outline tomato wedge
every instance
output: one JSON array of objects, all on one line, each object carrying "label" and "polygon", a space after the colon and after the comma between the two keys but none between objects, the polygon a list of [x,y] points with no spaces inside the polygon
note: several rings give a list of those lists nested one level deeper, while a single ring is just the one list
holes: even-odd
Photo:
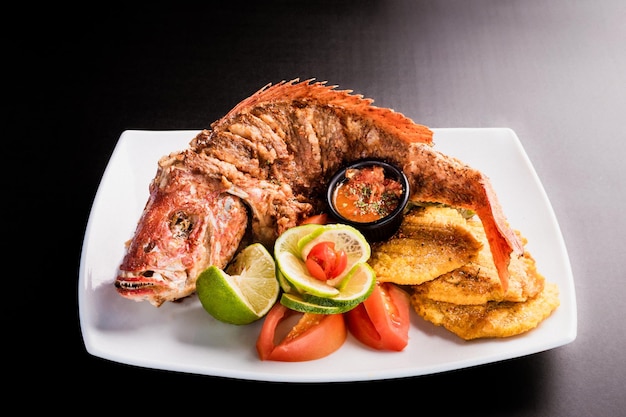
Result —
[{"label": "tomato wedge", "polygon": [[345,313],[348,329],[359,341],[374,349],[381,350],[402,351],[408,343],[408,335],[410,323],[410,299],[407,293],[393,283],[377,283],[371,295],[364,301],[351,310]]},{"label": "tomato wedge", "polygon": [[335,242],[325,241],[316,244],[310,251],[305,262],[305,264],[310,274],[318,280],[328,280],[336,277],[347,267],[347,256],[344,250],[335,250]]},{"label": "tomato wedge", "polygon": [[320,213],[322,214],[313,215],[301,221],[300,224],[317,224],[324,225],[328,223],[328,215],[325,213]]},{"label": "tomato wedge", "polygon": [[[329,355],[339,349],[344,343],[347,337],[347,330],[343,314],[326,314],[300,313],[290,309],[277,302],[266,316],[256,344],[257,351],[261,360],[266,360],[290,362],[307,361],[321,358]],[[297,319],[296,325],[290,328],[291,319]]]}]

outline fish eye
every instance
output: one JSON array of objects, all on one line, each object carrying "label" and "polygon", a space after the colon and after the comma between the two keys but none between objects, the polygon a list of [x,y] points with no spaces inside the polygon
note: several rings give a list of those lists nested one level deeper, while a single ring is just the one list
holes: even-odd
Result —
[{"label": "fish eye", "polygon": [[156,245],[157,244],[153,241],[151,241],[144,245],[143,251],[144,249],[144,253],[149,253],[153,250]]},{"label": "fish eye", "polygon": [[193,228],[193,222],[189,214],[180,210],[173,213],[170,219],[170,229],[174,238],[187,238]]}]

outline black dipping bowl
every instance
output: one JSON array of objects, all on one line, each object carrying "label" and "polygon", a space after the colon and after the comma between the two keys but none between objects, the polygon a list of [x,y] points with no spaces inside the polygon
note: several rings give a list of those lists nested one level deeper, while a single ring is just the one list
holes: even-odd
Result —
[{"label": "black dipping bowl", "polygon": [[[382,241],[391,237],[399,228],[402,222],[405,208],[408,202],[410,193],[408,179],[401,169],[394,165],[383,161],[372,159],[360,160],[344,167],[334,174],[329,183],[326,195],[326,202],[331,215],[337,223],[347,224],[356,228],[371,242]],[[355,168],[366,168],[375,165],[382,166],[386,177],[399,182],[402,186],[403,192],[398,205],[391,213],[384,217],[372,222],[357,222],[343,217],[336,209],[334,205],[334,195],[337,187],[346,180],[345,174],[348,169]]]}]

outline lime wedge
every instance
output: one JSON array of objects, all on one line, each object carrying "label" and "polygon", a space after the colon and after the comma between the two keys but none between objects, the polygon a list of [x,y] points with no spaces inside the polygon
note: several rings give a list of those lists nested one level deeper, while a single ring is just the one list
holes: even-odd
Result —
[{"label": "lime wedge", "polygon": [[242,250],[224,270],[213,266],[208,268],[200,274],[196,282],[196,292],[204,309],[216,319],[231,324],[242,325],[251,323],[263,317],[277,301],[280,290],[279,282],[276,277],[276,267],[273,257],[261,243],[255,243]]}]

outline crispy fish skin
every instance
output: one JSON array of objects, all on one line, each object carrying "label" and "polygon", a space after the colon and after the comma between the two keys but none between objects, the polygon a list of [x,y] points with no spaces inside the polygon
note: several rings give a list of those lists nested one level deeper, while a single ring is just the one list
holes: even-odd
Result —
[{"label": "crispy fish skin", "polygon": [[[529,252],[525,252],[524,256],[519,258],[513,256],[509,267],[510,275],[508,288],[504,292],[500,284],[497,271],[485,244],[476,258],[468,263],[433,280],[412,287],[412,291],[422,297],[430,300],[457,304],[470,305],[484,304],[491,301],[501,301],[522,302],[534,297],[544,289],[545,277],[538,272],[535,260]],[[486,237],[479,220],[469,220],[468,225],[473,234],[479,241],[486,242]],[[526,241],[518,231],[521,240]]]},{"label": "crispy fish skin", "polygon": [[442,326],[464,340],[470,340],[482,338],[503,338],[518,335],[529,331],[535,328],[553,312],[560,304],[558,287],[555,283],[547,282],[543,291],[535,297],[523,302],[496,302],[492,301],[481,305],[463,305],[434,301],[415,293],[411,295],[411,302],[414,309],[420,316],[438,326]]},{"label": "crispy fish skin", "polygon": [[377,280],[381,282],[391,282],[402,285],[416,285],[435,279],[472,261],[483,247],[485,252],[490,256],[488,244],[477,239],[468,226],[466,220],[456,209],[438,206],[414,207],[405,216],[398,232],[389,240],[372,244],[372,254],[368,262],[376,272]]},{"label": "crispy fish skin", "polygon": [[349,90],[337,90],[335,86],[327,86],[325,82],[301,81],[297,80],[268,85],[242,101],[223,117],[211,125],[212,130],[204,132],[191,142],[195,152],[216,154],[225,142],[235,142],[238,155],[229,155],[240,170],[251,170],[251,176],[264,175],[286,186],[298,201],[310,203],[308,211],[296,211],[297,216],[284,215],[273,218],[262,218],[264,210],[253,210],[252,227],[265,233],[265,240],[273,239],[318,208],[325,185],[334,172],[343,165],[364,158],[379,158],[398,165],[409,178],[412,201],[442,203],[454,207],[474,210],[481,219],[485,228],[491,253],[503,287],[508,285],[508,266],[512,256],[522,256],[523,247],[508,223],[488,177],[458,159],[433,149],[433,131],[390,109],[373,106],[373,100],[354,94]]},{"label": "crispy fish skin", "polygon": [[[433,131],[390,109],[372,106],[373,100],[311,80],[301,82],[296,79],[264,87],[238,104],[224,116],[196,135],[185,150],[170,155],[159,162],[159,171],[151,187],[151,194],[118,272],[115,287],[121,296],[138,301],[148,300],[156,306],[188,296],[193,292],[199,271],[211,265],[221,266],[228,263],[246,236],[268,246],[283,232],[307,217],[323,210],[325,185],[335,171],[345,164],[364,158],[378,158],[398,165],[409,178],[412,201],[443,203],[450,206],[474,210],[483,222],[490,250],[503,288],[507,288],[511,255],[521,255],[524,249],[508,223],[489,180],[483,173],[433,148]],[[185,230],[171,224],[184,218]],[[176,181],[176,172],[185,174],[186,181]]]},{"label": "crispy fish skin", "polygon": [[180,164],[180,157],[163,157],[159,162],[158,172],[150,185],[150,195],[136,228],[133,239],[129,241],[114,285],[119,295],[138,301],[148,301],[157,308],[167,301],[174,301],[192,294],[195,290],[195,278],[209,265],[224,267],[235,253],[245,234],[247,221],[247,210],[240,199],[228,193],[215,181]]}]

